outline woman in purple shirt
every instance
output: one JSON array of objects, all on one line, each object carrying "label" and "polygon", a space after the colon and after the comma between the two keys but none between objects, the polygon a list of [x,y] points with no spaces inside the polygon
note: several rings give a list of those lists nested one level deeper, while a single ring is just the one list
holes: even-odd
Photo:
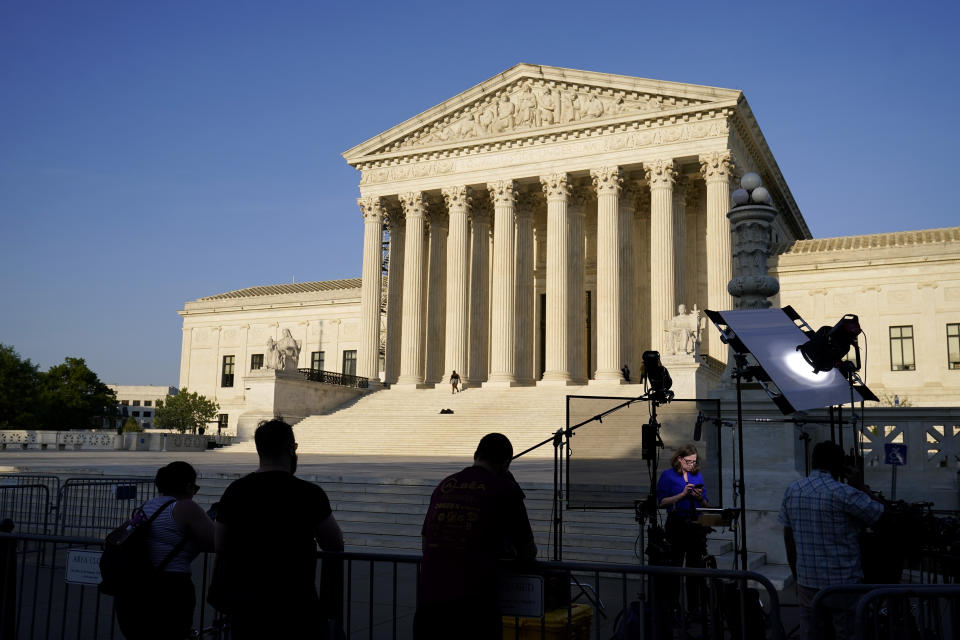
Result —
[{"label": "woman in purple shirt", "polygon": [[[707,528],[696,522],[696,508],[708,505],[696,447],[690,443],[678,448],[671,458],[671,467],[662,473],[657,484],[658,506],[666,509],[668,514],[665,529],[666,538],[670,544],[670,564],[674,566],[703,567],[706,553],[706,538]],[[699,604],[697,580],[687,579],[688,610],[695,611]]]}]

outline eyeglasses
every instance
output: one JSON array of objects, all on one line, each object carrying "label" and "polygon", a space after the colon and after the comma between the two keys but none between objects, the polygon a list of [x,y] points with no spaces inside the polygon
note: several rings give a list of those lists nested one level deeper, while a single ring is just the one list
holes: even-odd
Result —
[{"label": "eyeglasses", "polygon": [[689,465],[693,465],[697,463],[697,458],[695,457],[691,459],[689,458],[680,458],[680,461],[684,463]]}]

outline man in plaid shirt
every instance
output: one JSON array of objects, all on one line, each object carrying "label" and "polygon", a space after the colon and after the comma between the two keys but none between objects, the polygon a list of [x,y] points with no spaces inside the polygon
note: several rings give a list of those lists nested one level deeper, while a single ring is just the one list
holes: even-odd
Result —
[{"label": "man in plaid shirt", "polygon": [[[839,481],[844,459],[843,450],[836,444],[828,441],[816,444],[812,456],[812,471],[808,477],[794,482],[786,490],[778,519],[784,527],[784,539],[788,558],[797,586],[801,617],[801,638],[818,638],[811,605],[816,592],[828,586],[861,582],[863,576],[859,543],[859,534],[863,527],[874,524],[883,513],[883,505],[871,499],[864,491]],[[851,602],[827,602],[837,639],[853,637]]]}]

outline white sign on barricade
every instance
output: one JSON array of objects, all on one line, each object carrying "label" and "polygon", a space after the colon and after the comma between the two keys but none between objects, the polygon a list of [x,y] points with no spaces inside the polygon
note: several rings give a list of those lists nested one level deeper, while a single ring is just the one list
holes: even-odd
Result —
[{"label": "white sign on barricade", "polygon": [[98,585],[101,581],[99,562],[102,552],[98,550],[68,549],[65,576],[65,581],[69,583],[93,585]]},{"label": "white sign on barricade", "polygon": [[503,616],[531,617],[536,618],[542,617],[544,613],[544,581],[542,576],[532,575],[508,575],[503,577],[500,587],[500,605]]}]

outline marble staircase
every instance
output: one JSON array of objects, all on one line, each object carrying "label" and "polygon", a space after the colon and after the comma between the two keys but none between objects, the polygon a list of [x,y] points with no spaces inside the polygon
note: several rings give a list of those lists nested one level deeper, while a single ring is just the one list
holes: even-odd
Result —
[{"label": "marble staircase", "polygon": [[[294,425],[300,453],[317,453],[337,455],[446,456],[471,456],[480,438],[487,433],[496,431],[508,435],[517,453],[550,437],[556,430],[565,426],[567,395],[592,395],[634,397],[642,394],[642,385],[543,386],[538,387],[474,388],[452,395],[447,384],[433,389],[390,388],[370,393],[353,402],[327,413],[306,418]],[[231,451],[254,451],[253,441],[231,445]],[[531,457],[553,457],[552,447],[546,446],[532,453]],[[440,414],[441,409],[451,409],[453,414]]]}]

